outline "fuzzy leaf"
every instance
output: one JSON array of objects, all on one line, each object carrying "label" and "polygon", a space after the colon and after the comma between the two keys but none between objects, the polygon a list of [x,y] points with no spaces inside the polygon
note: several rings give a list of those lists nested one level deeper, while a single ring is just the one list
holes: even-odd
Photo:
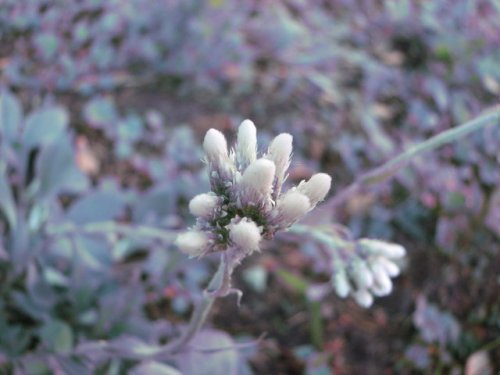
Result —
[{"label": "fuzzy leaf", "polygon": [[123,211],[125,207],[125,199],[123,195],[118,192],[108,191],[94,191],[77,201],[70,207],[67,213],[67,219],[79,225],[87,224],[87,223],[99,221],[105,221],[113,219],[120,215]]},{"label": "fuzzy leaf", "polygon": [[9,181],[6,174],[6,165],[0,160],[0,198],[1,196],[0,205],[0,210],[6,218],[10,228],[15,228],[17,219],[16,207],[15,204],[11,189],[9,185]]},{"label": "fuzzy leaf", "polygon": [[23,143],[29,148],[48,145],[60,138],[65,131],[69,121],[69,117],[67,111],[63,108],[59,106],[49,108],[41,109],[29,115],[26,120],[23,135]]},{"label": "fuzzy leaf", "polygon": [[72,348],[73,344],[73,333],[69,325],[64,322],[57,320],[53,320],[46,323],[42,328],[40,333],[42,340],[48,348],[54,350],[59,353],[65,353],[69,352]]},{"label": "fuzzy leaf", "polygon": [[154,361],[150,362],[145,362],[138,365],[131,369],[130,372],[131,375],[182,375],[178,370],[170,366],[157,362]]},{"label": "fuzzy leaf", "polygon": [[237,350],[233,348],[235,343],[227,333],[215,330],[208,329],[199,332],[191,342],[189,349],[180,353],[177,359],[177,364],[183,374],[198,375],[218,374],[237,375],[238,371],[239,355]]},{"label": "fuzzy leaf", "polygon": [[4,136],[8,141],[12,142],[15,138],[19,128],[22,118],[22,109],[20,104],[17,98],[13,94],[6,90],[3,90],[0,94],[0,135]]}]

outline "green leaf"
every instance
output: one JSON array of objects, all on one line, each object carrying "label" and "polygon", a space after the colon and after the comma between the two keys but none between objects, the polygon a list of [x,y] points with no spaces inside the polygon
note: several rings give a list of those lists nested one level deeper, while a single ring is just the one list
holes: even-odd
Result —
[{"label": "green leaf", "polygon": [[1,160],[0,163],[0,210],[6,218],[9,225],[12,230],[16,227],[17,217],[16,207],[12,193],[6,173],[6,166]]},{"label": "green leaf", "polygon": [[27,117],[23,135],[23,143],[29,148],[51,144],[64,134],[69,121],[69,117],[67,111],[62,107],[56,106],[49,108],[41,109],[31,114]]},{"label": "green leaf", "polygon": [[308,283],[305,279],[288,271],[284,269],[280,269],[276,272],[280,279],[298,293],[302,294],[306,294],[305,293],[308,287]]},{"label": "green leaf", "polygon": [[3,90],[0,94],[0,135],[3,135],[10,143],[14,140],[18,131],[22,118],[22,109],[20,104],[16,97],[7,90]]},{"label": "green leaf", "polygon": [[59,353],[68,353],[72,349],[74,340],[72,331],[69,325],[62,321],[57,320],[53,320],[48,322],[41,328],[40,335],[42,340],[46,346],[50,349],[55,351]]}]

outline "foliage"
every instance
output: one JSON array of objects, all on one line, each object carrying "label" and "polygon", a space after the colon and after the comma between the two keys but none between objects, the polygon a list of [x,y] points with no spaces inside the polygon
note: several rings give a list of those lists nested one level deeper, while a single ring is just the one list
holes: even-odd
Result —
[{"label": "foliage", "polygon": [[[496,1],[406,1],[286,0],[272,2],[127,0],[117,1],[4,0],[0,5],[0,251],[0,370],[35,373],[87,371],[149,373],[197,372],[186,368],[186,359],[150,357],[179,333],[213,267],[212,262],[189,262],[171,245],[176,232],[194,223],[187,212],[188,199],[208,189],[209,183],[201,162],[200,136],[211,124],[232,135],[242,115],[265,125],[260,138],[285,131],[294,135],[295,164],[287,181],[294,185],[317,169],[332,175],[334,193],[372,168],[439,133],[471,119],[497,103],[500,92],[499,6]],[[500,329],[493,277],[498,256],[500,178],[498,163],[499,127],[497,123],[412,160],[410,166],[395,174],[392,183],[368,184],[340,201],[333,197],[301,226],[279,238],[279,247],[290,250],[290,259],[271,249],[272,256],[291,264],[277,268],[267,259],[242,271],[241,283],[262,297],[278,279],[303,299],[300,304],[314,323],[308,329],[313,341],[291,348],[310,374],[342,369],[340,343],[352,334],[328,319],[344,317],[337,306],[355,307],[335,299],[337,315],[328,310],[335,266],[328,254],[342,239],[354,245],[359,237],[376,237],[404,244],[410,256],[392,296],[374,305],[405,328],[406,358],[389,358],[390,366],[422,371],[460,368],[474,351],[490,346]],[[186,358],[199,356],[201,362],[228,363],[246,373],[246,355],[229,335],[214,329],[203,331],[199,339],[208,348],[235,345],[235,349],[213,355],[185,352]],[[431,327],[460,326],[460,334],[430,339]],[[343,337],[328,342],[328,326]],[[397,319],[415,311],[414,321]],[[303,263],[293,266],[294,255]]]}]

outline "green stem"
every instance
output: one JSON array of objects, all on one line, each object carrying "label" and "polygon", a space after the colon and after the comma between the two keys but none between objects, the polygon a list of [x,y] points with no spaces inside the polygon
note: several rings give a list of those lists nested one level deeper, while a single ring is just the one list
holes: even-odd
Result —
[{"label": "green stem", "polygon": [[350,185],[343,189],[324,204],[330,208],[337,207],[353,194],[365,188],[382,182],[394,176],[397,172],[408,164],[413,159],[421,154],[435,149],[447,143],[455,141],[471,132],[476,131],[492,124],[500,125],[500,107],[497,106],[472,120],[461,125],[442,132],[421,143],[417,144],[380,166],[368,172],[363,174]]}]

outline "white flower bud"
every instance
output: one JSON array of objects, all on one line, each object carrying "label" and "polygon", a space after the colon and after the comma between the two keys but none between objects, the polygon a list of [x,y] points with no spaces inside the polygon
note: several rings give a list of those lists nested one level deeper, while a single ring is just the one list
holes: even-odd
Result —
[{"label": "white flower bud", "polygon": [[376,261],[379,264],[383,267],[387,274],[391,277],[395,277],[399,275],[400,273],[399,267],[393,262],[388,259],[384,257],[378,257]]},{"label": "white flower bud", "polygon": [[310,210],[311,206],[310,202],[308,197],[303,194],[296,191],[291,191],[283,195],[278,202],[277,205],[282,222],[286,225],[292,224],[303,216]]},{"label": "white flower bud", "polygon": [[404,257],[406,253],[405,249],[401,245],[374,239],[361,239],[358,243],[362,246],[368,251],[372,253],[382,255],[388,257],[386,258],[395,259]]},{"label": "white flower bud", "polygon": [[297,190],[302,193],[309,197],[312,206],[315,206],[316,204],[324,199],[330,189],[331,185],[331,177],[323,172],[315,174],[306,182],[303,181],[298,185]]},{"label": "white flower bud", "polygon": [[373,296],[365,289],[361,289],[354,292],[352,293],[353,297],[358,304],[362,307],[366,308],[370,307],[373,303]]},{"label": "white flower bud", "polygon": [[282,133],[275,137],[268,148],[268,152],[266,158],[274,162],[276,169],[277,185],[279,189],[285,177],[286,172],[289,166],[292,150],[292,146],[293,138],[290,134],[286,133]]},{"label": "white flower bud", "polygon": [[261,239],[261,235],[260,230],[256,224],[256,223],[251,220],[247,219],[243,219],[238,223],[230,225],[230,238],[233,243],[237,246],[244,250],[248,253],[259,249],[259,244]]},{"label": "white flower bud", "polygon": [[178,235],[174,243],[179,247],[179,249],[183,252],[192,257],[199,256],[203,253],[208,241],[208,236],[204,232],[193,230],[186,232]]},{"label": "white flower bud", "polygon": [[380,264],[376,263],[371,265],[371,267],[373,274],[374,282],[371,289],[374,294],[378,296],[385,296],[389,294],[392,290],[392,283],[384,268]]},{"label": "white flower bud", "polygon": [[342,298],[346,298],[349,293],[351,289],[345,272],[343,269],[336,272],[332,280],[335,289],[338,296]]},{"label": "white flower bud", "polygon": [[373,276],[370,270],[367,265],[363,260],[357,258],[352,262],[351,274],[354,281],[359,289],[365,289],[369,287],[373,284]]},{"label": "white flower bud", "polygon": [[256,160],[257,148],[256,128],[253,122],[247,119],[242,122],[238,130],[236,151],[237,159],[241,169],[243,169]]},{"label": "white flower bud", "polygon": [[271,193],[275,172],[275,166],[273,162],[269,160],[265,159],[258,159],[248,166],[243,175],[241,181],[242,185],[245,187],[251,188],[252,190],[257,192],[263,197],[264,197]]},{"label": "white flower bud", "polygon": [[211,128],[207,132],[204,139],[203,146],[207,156],[208,160],[212,162],[216,161],[223,157],[227,157],[228,153],[227,142],[223,134],[219,131],[215,129]]},{"label": "white flower bud", "polygon": [[210,217],[217,206],[219,202],[219,200],[216,195],[208,193],[209,194],[200,194],[191,199],[189,203],[189,211],[195,216],[205,218]]}]

